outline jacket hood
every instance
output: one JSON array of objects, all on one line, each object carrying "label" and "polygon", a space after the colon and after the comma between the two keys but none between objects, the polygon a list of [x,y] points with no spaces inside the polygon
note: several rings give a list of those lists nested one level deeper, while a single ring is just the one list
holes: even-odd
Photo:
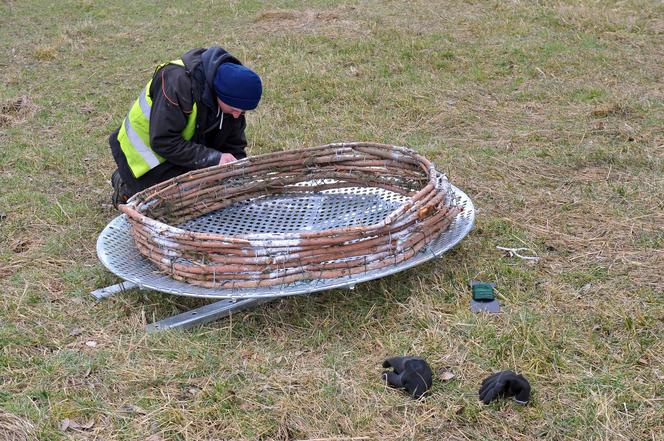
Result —
[{"label": "jacket hood", "polygon": [[213,46],[205,50],[201,55],[201,60],[203,69],[205,76],[204,98],[207,104],[212,108],[216,107],[216,95],[213,83],[217,69],[223,63],[229,62],[242,65],[242,63],[223,48],[218,46]]}]

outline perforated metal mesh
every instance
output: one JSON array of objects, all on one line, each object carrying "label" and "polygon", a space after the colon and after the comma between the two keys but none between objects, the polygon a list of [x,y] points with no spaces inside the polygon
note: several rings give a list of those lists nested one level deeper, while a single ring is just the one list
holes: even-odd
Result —
[{"label": "perforated metal mesh", "polygon": [[237,203],[225,209],[202,216],[179,225],[180,228],[197,232],[231,235],[258,233],[294,232],[303,231],[317,231],[354,225],[370,225],[379,222],[408,199],[396,193],[382,189],[353,187],[312,193],[297,197],[292,194],[267,197]]},{"label": "perforated metal mesh", "polygon": [[[369,225],[380,221],[402,204],[407,198],[396,193],[382,189],[361,187],[337,189],[317,192],[266,197],[239,203],[184,223],[179,227],[195,231],[229,235],[276,232],[315,231],[350,225]],[[354,285],[358,283],[386,276],[424,262],[441,254],[456,245],[471,230],[474,220],[474,207],[467,195],[452,185],[455,202],[464,208],[449,228],[418,254],[401,264],[343,278],[311,280],[276,286],[246,289],[221,288],[217,289],[204,288],[177,281],[159,271],[147,260],[143,258],[134,246],[130,225],[125,215],[117,216],[100,234],[97,244],[97,252],[102,263],[112,272],[125,280],[133,282],[145,288],[178,295],[213,298],[258,298],[302,294]]]}]

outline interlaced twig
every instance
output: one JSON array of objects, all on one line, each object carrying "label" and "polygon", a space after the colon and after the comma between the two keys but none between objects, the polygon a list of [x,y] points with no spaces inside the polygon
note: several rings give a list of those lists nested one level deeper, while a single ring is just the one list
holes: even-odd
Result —
[{"label": "interlaced twig", "polygon": [[540,258],[537,256],[525,256],[519,253],[521,251],[528,251],[534,254],[530,249],[525,247],[515,248],[511,248],[499,246],[495,247],[500,250],[507,251],[510,257],[517,257],[526,260],[537,262]]},{"label": "interlaced twig", "polygon": [[[234,163],[191,172],[161,183],[138,194],[119,209],[129,217],[138,250],[164,272],[179,280],[206,287],[220,287],[232,281],[232,287],[247,288],[291,283],[295,281],[349,276],[397,264],[412,257],[446,228],[461,210],[448,195],[448,182],[426,158],[407,148],[373,143],[341,143],[251,157]],[[381,221],[371,225],[353,225],[318,231],[226,235],[189,231],[175,226],[197,217],[238,203],[281,194],[302,194],[350,187],[381,188],[409,198]]]}]

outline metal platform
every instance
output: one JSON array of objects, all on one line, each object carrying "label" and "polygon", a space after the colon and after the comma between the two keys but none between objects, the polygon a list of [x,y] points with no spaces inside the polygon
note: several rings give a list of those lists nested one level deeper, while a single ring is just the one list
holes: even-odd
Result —
[{"label": "metal platform", "polygon": [[[110,222],[100,235],[97,242],[97,253],[104,266],[127,282],[94,291],[92,295],[99,299],[133,288],[149,289],[171,294],[224,300],[161,321],[148,326],[148,331],[177,327],[189,327],[221,318],[233,312],[283,296],[306,294],[338,288],[353,288],[355,284],[383,277],[418,265],[442,254],[457,244],[472,228],[474,221],[474,207],[469,197],[456,187],[451,186],[456,203],[464,208],[447,230],[440,235],[416,255],[400,264],[343,278],[302,281],[290,284],[256,288],[204,288],[177,281],[162,273],[138,252],[134,244],[129,223],[125,215],[119,216]],[[398,194],[378,188],[344,188],[294,196],[290,195],[273,196],[235,204],[184,223],[179,227],[194,231],[232,235],[273,232],[318,231],[348,225],[369,225],[380,221],[404,202],[406,198]]]}]

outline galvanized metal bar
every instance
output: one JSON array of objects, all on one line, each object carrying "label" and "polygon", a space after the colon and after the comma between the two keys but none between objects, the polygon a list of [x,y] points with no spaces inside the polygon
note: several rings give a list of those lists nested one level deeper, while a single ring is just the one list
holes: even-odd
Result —
[{"label": "galvanized metal bar", "polygon": [[128,281],[120,283],[103,288],[92,291],[90,294],[98,300],[112,296],[118,293],[124,292],[131,289],[140,288],[138,284]]},{"label": "galvanized metal bar", "polygon": [[275,299],[266,298],[268,299],[223,300],[173,316],[166,319],[146,325],[147,334],[175,328],[180,328],[187,329],[196,326],[202,325],[228,316],[232,314],[270,301]]}]

